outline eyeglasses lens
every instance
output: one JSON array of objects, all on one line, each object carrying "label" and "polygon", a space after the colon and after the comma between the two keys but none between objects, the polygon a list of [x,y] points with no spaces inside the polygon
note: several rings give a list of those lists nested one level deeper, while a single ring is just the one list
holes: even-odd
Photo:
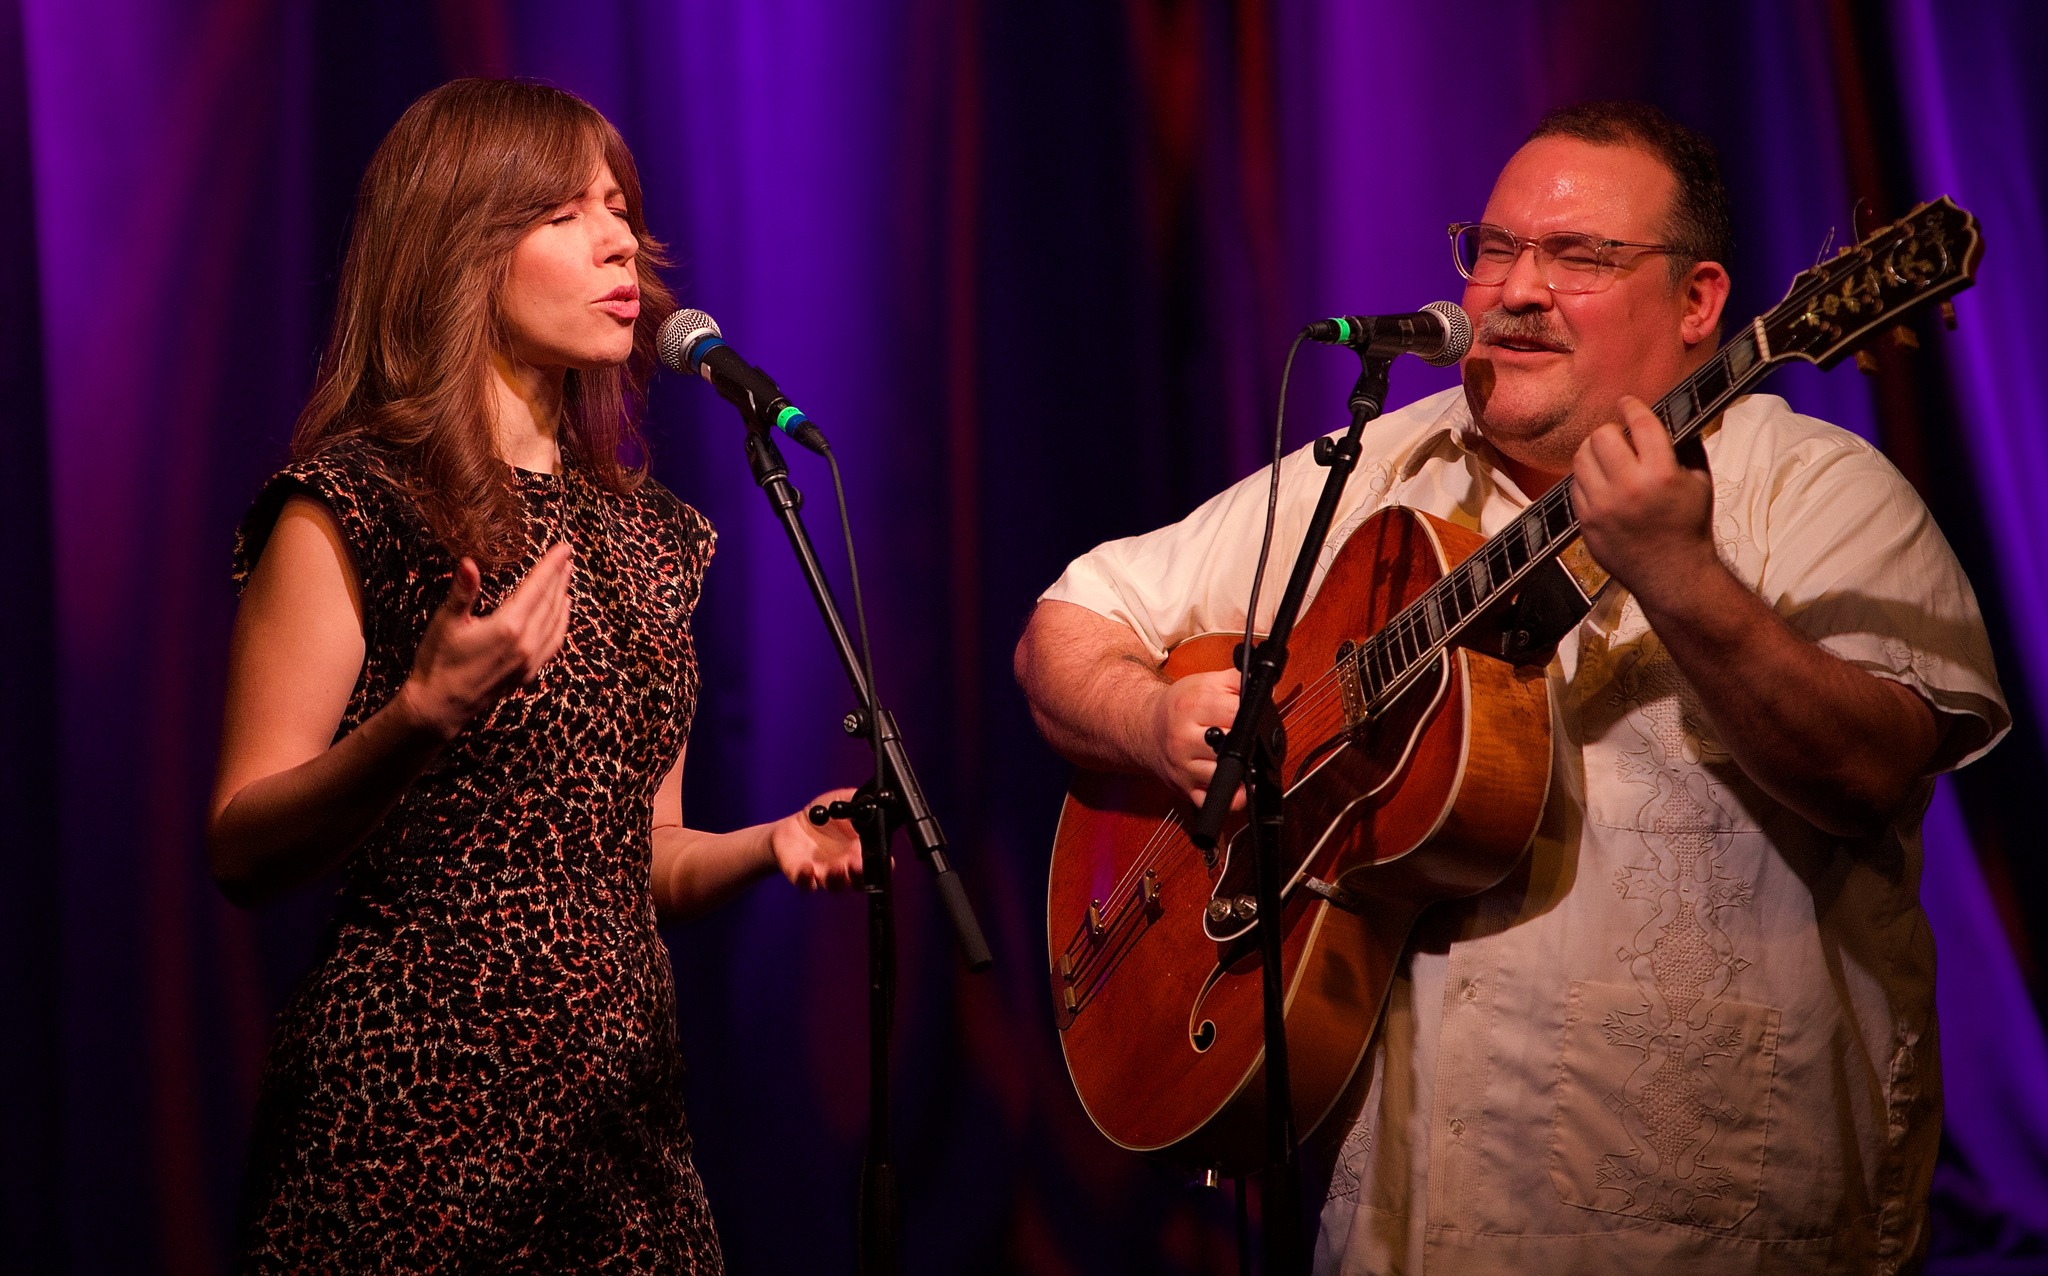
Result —
[{"label": "eyeglasses lens", "polygon": [[1523,241],[1502,228],[1481,223],[1463,226],[1456,235],[1455,250],[1459,272],[1474,283],[1489,286],[1505,282],[1525,246],[1533,248],[1539,278],[1554,291],[1568,293],[1594,291],[1602,285],[1607,269],[1600,243],[1591,236],[1569,232],[1554,233],[1533,241]]}]

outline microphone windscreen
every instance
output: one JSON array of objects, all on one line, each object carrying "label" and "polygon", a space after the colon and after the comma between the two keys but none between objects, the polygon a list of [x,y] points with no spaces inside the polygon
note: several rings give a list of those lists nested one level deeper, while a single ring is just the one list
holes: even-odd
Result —
[{"label": "microphone windscreen", "polygon": [[1424,311],[1437,314],[1444,322],[1446,331],[1444,347],[1435,354],[1423,356],[1426,362],[1434,366],[1447,366],[1458,362],[1469,350],[1473,337],[1471,324],[1467,314],[1460,305],[1446,301],[1439,301],[1423,307]]},{"label": "microphone windscreen", "polygon": [[672,370],[694,376],[696,369],[688,356],[703,337],[720,337],[722,333],[716,321],[703,311],[694,309],[684,309],[674,312],[660,327],[657,334],[657,349],[660,360]]}]

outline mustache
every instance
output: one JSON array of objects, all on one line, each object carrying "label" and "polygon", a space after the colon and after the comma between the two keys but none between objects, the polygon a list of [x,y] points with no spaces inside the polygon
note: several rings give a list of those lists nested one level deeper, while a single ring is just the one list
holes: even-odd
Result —
[{"label": "mustache", "polygon": [[1516,340],[1539,343],[1568,353],[1575,349],[1575,343],[1566,332],[1553,327],[1540,312],[1528,311],[1518,313],[1500,309],[1486,311],[1479,319],[1477,343],[1505,340]]}]

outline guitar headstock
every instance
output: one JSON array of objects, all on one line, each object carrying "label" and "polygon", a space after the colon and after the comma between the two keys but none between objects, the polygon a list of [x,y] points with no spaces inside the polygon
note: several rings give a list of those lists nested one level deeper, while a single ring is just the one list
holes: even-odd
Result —
[{"label": "guitar headstock", "polygon": [[1970,286],[1984,248],[1976,219],[1946,196],[1920,206],[1831,259],[1799,274],[1781,303],[1760,319],[1773,359],[1784,356],[1804,358],[1826,369],[1854,350],[1876,330],[1900,323],[1911,311]]}]

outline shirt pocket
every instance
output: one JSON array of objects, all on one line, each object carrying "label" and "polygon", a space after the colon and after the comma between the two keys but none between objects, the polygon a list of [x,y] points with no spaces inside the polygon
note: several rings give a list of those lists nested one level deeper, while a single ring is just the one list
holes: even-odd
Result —
[{"label": "shirt pocket", "polygon": [[1742,1225],[1742,1236],[1760,1239],[1774,1228],[1770,1218],[1754,1215],[1767,1197],[1766,1175],[1772,1126],[1780,1011],[1725,998],[1700,1001],[1682,1013],[1660,1006],[1636,987],[1572,981],[1561,1042],[1549,1154],[1549,1174],[1562,1203],[1580,1208],[1727,1233]]}]

